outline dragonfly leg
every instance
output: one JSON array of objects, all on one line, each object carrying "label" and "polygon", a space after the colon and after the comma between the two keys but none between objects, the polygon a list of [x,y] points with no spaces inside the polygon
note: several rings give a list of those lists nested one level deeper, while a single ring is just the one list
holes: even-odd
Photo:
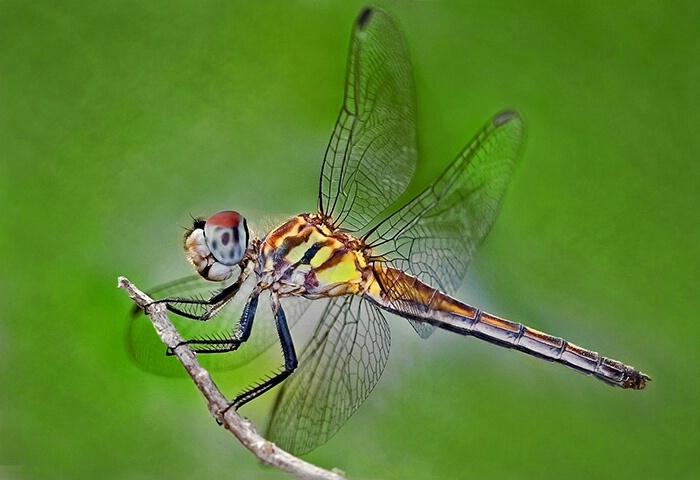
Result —
[{"label": "dragonfly leg", "polygon": [[233,408],[236,410],[243,405],[266,392],[282,382],[298,367],[298,361],[284,311],[282,308],[276,295],[272,294],[272,307],[275,319],[276,326],[284,358],[284,365],[282,370],[266,380],[251,388],[239,394],[232,402],[227,409]]},{"label": "dragonfly leg", "polygon": [[[228,338],[205,338],[188,340],[180,343],[175,348],[184,345],[188,345],[195,353],[223,353],[235,350],[249,338],[251,332],[260,292],[256,289],[251,294],[247,301],[242,313],[241,318],[232,336]],[[173,351],[169,349],[167,355],[173,355]]]},{"label": "dragonfly leg", "polygon": [[[169,311],[179,316],[190,319],[200,321],[206,321],[210,319],[219,312],[221,308],[238,293],[243,283],[246,279],[248,275],[245,271],[242,271],[237,280],[233,283],[214,295],[207,299],[166,298],[153,303],[164,303]],[[194,314],[180,307],[182,305],[197,305],[207,307],[201,314]]]}]

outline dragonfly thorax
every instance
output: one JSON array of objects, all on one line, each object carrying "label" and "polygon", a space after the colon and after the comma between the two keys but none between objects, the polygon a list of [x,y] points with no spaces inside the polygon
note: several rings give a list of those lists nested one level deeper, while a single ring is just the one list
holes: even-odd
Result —
[{"label": "dragonfly thorax", "polygon": [[256,271],[259,281],[264,288],[269,288],[281,295],[301,295],[311,299],[325,297],[362,293],[372,275],[368,260],[369,252],[361,240],[333,228],[331,222],[320,214],[302,214],[289,220],[269,233],[260,243]]}]

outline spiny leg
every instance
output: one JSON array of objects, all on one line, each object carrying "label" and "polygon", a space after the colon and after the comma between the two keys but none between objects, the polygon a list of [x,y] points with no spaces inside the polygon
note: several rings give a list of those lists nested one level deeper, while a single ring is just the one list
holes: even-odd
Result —
[{"label": "spiny leg", "polygon": [[232,408],[236,410],[248,402],[256,398],[282,382],[298,367],[298,361],[284,311],[280,305],[278,297],[273,294],[271,298],[275,322],[284,358],[284,365],[282,370],[261,383],[239,394],[232,402],[227,409]]},{"label": "spiny leg", "polygon": [[[207,299],[190,299],[168,298],[158,301],[158,303],[165,303],[168,311],[182,317],[198,321],[206,321],[210,319],[219,312],[221,308],[238,293],[241,285],[237,282],[225,288],[220,292]],[[208,307],[202,314],[193,314],[174,305],[193,305],[206,306]]]},{"label": "spiny leg", "polygon": [[[241,287],[249,275],[248,269],[242,267],[238,279],[233,283],[214,295],[207,299],[167,298],[155,301],[154,303],[164,303],[169,311],[179,316],[198,321],[207,321],[217,314],[227,303],[237,295]],[[195,305],[208,307],[202,314],[194,314],[174,305]]]},{"label": "spiny leg", "polygon": [[[249,338],[252,330],[253,322],[257,308],[260,291],[256,288],[249,297],[244,308],[239,322],[233,334],[230,338],[213,338],[193,339],[182,342],[175,347],[176,348],[182,345],[188,345],[194,352],[203,354],[210,353],[224,353],[234,351]],[[168,355],[174,355],[174,349],[167,352]]]}]

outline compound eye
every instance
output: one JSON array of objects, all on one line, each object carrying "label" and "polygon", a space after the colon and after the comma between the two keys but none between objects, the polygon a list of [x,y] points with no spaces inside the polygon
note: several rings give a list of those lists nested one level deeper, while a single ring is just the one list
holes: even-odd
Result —
[{"label": "compound eye", "polygon": [[248,245],[248,232],[246,220],[243,216],[234,211],[221,211],[208,218],[204,227],[204,234],[207,246],[216,260],[222,264],[227,266],[231,266],[235,265],[241,261],[244,255]]}]

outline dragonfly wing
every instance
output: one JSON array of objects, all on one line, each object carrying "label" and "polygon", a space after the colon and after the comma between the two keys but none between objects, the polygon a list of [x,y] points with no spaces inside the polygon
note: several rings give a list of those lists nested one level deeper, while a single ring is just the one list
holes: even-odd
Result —
[{"label": "dragonfly wing", "polygon": [[[167,376],[185,376],[185,371],[175,357],[165,355],[166,348],[160,340],[150,323],[140,310],[132,316],[127,333],[127,350],[131,359],[141,368],[152,373]],[[215,354],[203,354],[198,356],[200,363],[206,368],[213,371],[229,370],[247,363],[278,341],[271,307],[267,296],[261,296],[253,330],[249,339],[237,350],[233,352]],[[170,318],[178,331],[184,339],[219,338],[231,335],[238,323],[244,305],[256,282],[253,274],[244,283],[237,295],[216,315],[206,322],[193,320],[170,314]],[[224,283],[212,290],[212,282],[203,280],[200,276],[191,276],[164,285],[149,292],[154,299],[174,298],[206,300],[228,284]],[[290,328],[304,313],[311,302],[301,297],[293,297],[285,300],[285,309],[289,312]],[[178,304],[178,307],[194,315],[202,314],[207,307],[203,305],[190,305]]]},{"label": "dragonfly wing", "polygon": [[390,329],[381,311],[359,297],[351,296],[331,299],[311,339],[302,352],[298,368],[283,385],[273,408],[267,437],[286,450],[296,454],[304,454],[330,439],[364,401],[379,380],[388,359],[390,344]]},{"label": "dragonfly wing", "polygon": [[410,324],[416,332],[422,339],[426,339],[434,332],[436,328],[434,325],[416,320],[411,319],[407,319]]},{"label": "dragonfly wing", "polygon": [[348,61],[344,101],[323,161],[319,192],[319,211],[334,219],[337,225],[350,232],[361,232],[388,206],[403,193],[413,174],[416,162],[415,101],[409,59],[403,38],[397,26],[385,12],[375,8],[367,8],[359,15],[353,30]]},{"label": "dragonfly wing", "polygon": [[[367,243],[373,247],[376,255],[386,260],[391,267],[409,273],[420,280],[454,296],[465,277],[470,260],[494,222],[519,158],[524,139],[524,124],[517,112],[505,111],[492,118],[462,151],[442,175],[419,195],[372,230],[366,237]],[[406,310],[403,305],[394,305],[400,311]],[[397,298],[406,297],[401,295],[388,295]]]}]

